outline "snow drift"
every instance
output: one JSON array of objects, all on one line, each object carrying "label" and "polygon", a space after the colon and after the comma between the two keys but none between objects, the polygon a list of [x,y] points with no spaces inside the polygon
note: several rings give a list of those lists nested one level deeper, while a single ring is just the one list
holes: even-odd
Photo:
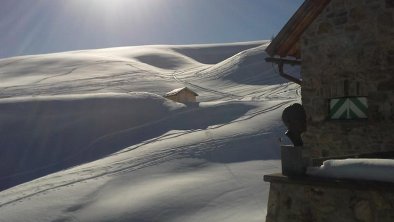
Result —
[{"label": "snow drift", "polygon": [[[286,106],[299,101],[299,86],[283,81],[275,72],[272,66],[264,61],[267,41],[227,44],[178,46],[143,46],[79,51],[42,55],[18,57],[0,60],[0,136],[1,152],[0,189],[6,189],[0,192],[0,221],[218,221],[262,221],[265,217],[265,210],[268,194],[268,184],[263,184],[262,175],[280,171],[278,138],[282,136],[284,128],[280,120],[281,112]],[[174,89],[187,86],[199,94],[198,103],[180,104],[165,99],[160,96]]]},{"label": "snow drift", "polygon": [[394,182],[394,174],[392,174],[394,167],[394,160],[390,159],[365,159],[361,158],[359,159],[330,160],[328,160],[323,162],[323,165],[320,167],[312,167],[308,168],[308,175],[331,178],[349,179],[366,180],[380,181],[387,182]]},{"label": "snow drift", "polygon": [[[2,148],[0,152],[1,159],[0,164],[0,189],[4,188],[75,165],[98,159],[104,156],[115,152],[128,146],[116,146],[113,142],[113,146],[97,146],[98,140],[120,131],[148,124],[166,116],[172,111],[183,108],[183,105],[174,103],[156,95],[145,93],[134,93],[130,95],[124,94],[105,94],[85,95],[55,96],[49,97],[5,99],[0,101],[0,144]],[[147,139],[142,136],[133,138],[134,143]]]}]

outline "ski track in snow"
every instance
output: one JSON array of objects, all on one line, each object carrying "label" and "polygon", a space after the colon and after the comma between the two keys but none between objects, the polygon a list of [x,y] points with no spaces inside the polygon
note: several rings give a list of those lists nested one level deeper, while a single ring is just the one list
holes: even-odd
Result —
[{"label": "ski track in snow", "polygon": [[[215,139],[210,131],[223,127],[227,125],[248,120],[260,115],[276,110],[286,105],[290,104],[294,100],[289,100],[269,107],[265,109],[254,111],[236,120],[224,124],[213,126],[206,130],[187,131],[170,135],[165,135],[149,140],[137,145],[111,155],[109,156],[115,156],[124,153],[132,151],[139,148],[153,143],[160,142],[200,131],[204,131],[209,140],[206,142],[200,142],[199,145],[203,145],[207,151],[213,148],[210,144],[216,144],[213,146],[217,147],[217,144],[223,144],[229,140],[233,141],[260,136],[271,132],[263,132],[250,135],[240,135],[222,138],[220,139]],[[35,195],[65,186],[88,180],[94,179],[99,177],[121,172],[131,168],[135,170],[145,167],[154,165],[171,160],[179,156],[184,152],[189,150],[190,145],[166,150],[163,152],[149,154],[149,162],[145,162],[137,164],[132,167],[121,168],[113,171],[108,171],[100,175],[85,178],[49,188],[36,193],[25,196],[16,200],[5,203],[0,203],[0,207],[31,197]],[[109,134],[98,138],[86,147],[80,150],[80,153],[76,153],[72,156],[70,156],[62,161],[71,159],[82,154],[90,149],[98,141],[102,139],[117,135],[118,133],[122,133],[126,131],[135,130],[139,128],[157,124],[174,117],[175,116],[169,116],[156,121],[147,123],[138,127],[127,129]],[[33,169],[27,172],[22,172],[15,175],[10,175],[9,178],[31,173],[37,170],[42,170],[53,165],[49,165],[37,169]],[[175,115],[179,115],[190,112],[194,112],[197,110],[195,109],[178,113]],[[202,153],[204,150],[200,150]]]},{"label": "ski track in snow", "polygon": [[[222,106],[228,104],[247,104],[256,106],[244,114],[227,122],[211,125],[205,128],[185,129],[167,132],[117,151],[100,160],[70,168],[0,192],[0,208],[16,206],[37,196],[60,190],[67,187],[74,186],[99,179],[108,180],[140,170],[176,160],[191,158],[205,158],[207,154],[214,152],[220,152],[229,144],[238,142],[259,140],[272,137],[280,125],[252,130],[247,127],[255,121],[263,121],[268,116],[279,112],[286,106],[299,101],[300,95],[300,87],[290,83],[284,83],[269,85],[253,85],[256,81],[260,81],[260,76],[250,76],[243,79],[242,85],[227,81],[223,81],[222,76],[238,64],[240,60],[247,59],[249,55],[261,51],[266,45],[260,46],[241,51],[217,64],[204,64],[196,62],[190,65],[173,70],[149,67],[153,64],[147,64],[132,60],[108,55],[103,56],[103,60],[96,60],[91,64],[79,64],[57,73],[19,85],[0,87],[0,98],[9,98],[28,95],[33,96],[108,91],[112,89],[125,93],[133,93],[134,88],[142,89],[151,87],[153,93],[164,94],[164,90],[172,85],[185,85],[198,92],[201,96],[202,105],[173,113],[162,118],[139,125],[109,133],[96,138],[87,145],[80,148],[78,152],[66,157],[61,161],[68,161],[85,153],[92,152],[97,144],[143,129],[159,127],[164,123],[175,121],[179,117],[188,115],[192,116],[209,107]],[[232,171],[228,164],[219,162],[222,167],[232,177],[233,188],[217,194],[200,209],[195,212],[195,216],[201,213],[216,200],[226,196],[230,193],[245,192],[247,196],[254,196],[247,188],[249,184]],[[120,69],[111,74],[98,72],[98,76],[78,75],[96,67],[110,64]],[[0,62],[0,76],[2,67],[15,66],[29,60],[31,56],[4,63]],[[10,178],[29,174],[54,166],[46,165],[8,176]],[[278,169],[278,165],[268,159],[263,161],[266,172]],[[78,217],[70,213],[69,218],[78,222]],[[249,131],[241,132],[236,132],[238,126]],[[153,89],[155,80],[160,87]],[[214,69],[225,70],[214,73]],[[195,142],[189,138],[198,138]],[[169,143],[173,147],[164,147]],[[272,75],[268,68],[267,75]],[[268,192],[268,188],[264,188],[264,192]],[[124,66],[130,67],[125,71]],[[267,77],[271,81],[274,77]]]}]

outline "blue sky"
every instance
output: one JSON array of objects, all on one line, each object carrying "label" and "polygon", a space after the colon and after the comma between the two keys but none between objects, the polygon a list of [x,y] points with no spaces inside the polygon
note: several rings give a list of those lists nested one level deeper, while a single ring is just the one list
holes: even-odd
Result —
[{"label": "blue sky", "polygon": [[85,49],[154,44],[181,44],[220,43],[259,40],[269,39],[280,30],[297,8],[302,4],[303,0],[0,0],[0,58],[31,54],[36,54]]}]

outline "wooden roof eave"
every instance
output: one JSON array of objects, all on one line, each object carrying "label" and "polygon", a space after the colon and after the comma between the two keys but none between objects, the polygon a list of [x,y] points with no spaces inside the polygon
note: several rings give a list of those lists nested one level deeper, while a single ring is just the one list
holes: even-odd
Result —
[{"label": "wooden roof eave", "polygon": [[309,26],[316,18],[330,1],[331,0],[306,0],[286,24],[278,34],[272,41],[270,45],[267,47],[266,52],[272,57],[276,56],[285,57],[290,56],[300,58],[300,49],[299,45],[301,36],[304,32]]}]

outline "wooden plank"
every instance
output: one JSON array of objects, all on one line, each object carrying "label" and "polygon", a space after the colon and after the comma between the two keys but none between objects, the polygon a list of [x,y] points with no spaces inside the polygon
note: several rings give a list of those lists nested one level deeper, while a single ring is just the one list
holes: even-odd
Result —
[{"label": "wooden plank", "polygon": [[271,57],[277,55],[283,57],[291,56],[299,58],[300,54],[300,49],[299,45],[300,38],[303,33],[321,12],[330,1],[331,0],[306,0],[296,12],[290,19],[282,29],[267,48],[266,51]]}]

